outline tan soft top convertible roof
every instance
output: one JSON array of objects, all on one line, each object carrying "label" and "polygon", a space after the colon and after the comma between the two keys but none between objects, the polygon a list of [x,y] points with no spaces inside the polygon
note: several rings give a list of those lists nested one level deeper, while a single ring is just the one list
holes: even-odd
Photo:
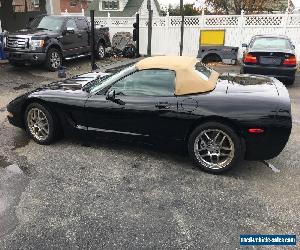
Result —
[{"label": "tan soft top convertible roof", "polygon": [[150,57],[142,60],[135,64],[138,70],[153,69],[165,69],[172,70],[176,72],[175,92],[176,95],[183,95],[201,93],[210,91],[214,89],[219,75],[219,74],[213,70],[208,80],[203,79],[200,75],[195,69],[195,65],[200,61],[195,58],[182,56],[158,56],[154,57]]}]

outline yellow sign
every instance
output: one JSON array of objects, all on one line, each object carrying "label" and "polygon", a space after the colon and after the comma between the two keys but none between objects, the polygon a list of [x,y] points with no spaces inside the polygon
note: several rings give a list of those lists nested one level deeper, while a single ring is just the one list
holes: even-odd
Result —
[{"label": "yellow sign", "polygon": [[225,41],[225,30],[201,30],[200,33],[200,37],[199,39],[200,45],[209,45],[220,46],[224,45]]}]

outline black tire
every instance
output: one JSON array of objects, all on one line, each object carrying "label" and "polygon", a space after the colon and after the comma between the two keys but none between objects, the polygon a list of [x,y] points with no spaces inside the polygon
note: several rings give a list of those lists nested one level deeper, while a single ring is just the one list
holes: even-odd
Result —
[{"label": "black tire", "polygon": [[24,66],[24,63],[20,62],[13,61],[9,61],[10,64],[15,67],[20,67]]},{"label": "black tire", "polygon": [[[50,144],[57,139],[60,134],[59,125],[58,127],[59,123],[57,117],[46,107],[38,103],[30,103],[26,109],[24,119],[26,131],[31,138],[36,142],[39,144],[45,145],[49,145]],[[32,128],[32,123],[30,126],[29,121],[29,117],[30,117],[29,113],[38,110],[42,112],[45,116],[47,120],[48,124],[48,135],[43,138],[38,138],[35,133],[34,135],[33,129],[35,129],[40,130],[37,128]]]},{"label": "black tire", "polygon": [[97,45],[96,51],[95,56],[96,54],[96,58],[101,60],[105,58],[106,53],[105,51],[105,47],[103,43],[101,42],[100,41]]},{"label": "black tire", "polygon": [[[204,171],[217,174],[227,171],[232,168],[241,160],[242,156],[242,145],[240,139],[231,127],[218,122],[207,122],[195,128],[191,134],[188,141],[188,148],[189,154],[192,159],[200,169]],[[216,136],[217,131],[221,131],[220,135],[218,136],[215,144],[213,144],[213,139],[211,142],[211,146],[206,136],[205,137],[208,142],[202,144],[210,150],[205,149],[201,149],[197,154],[195,147],[199,147],[198,139],[200,135],[206,131],[210,131],[208,136],[212,136],[214,132]],[[226,148],[233,148],[231,155],[225,156],[220,156],[223,154],[229,154],[228,150],[218,148],[217,144],[221,144],[221,140],[223,145],[230,145]],[[214,163],[214,157],[221,160],[221,159],[226,157],[229,159],[220,163],[213,166],[208,163],[211,159],[213,165]],[[207,150],[207,156],[200,156],[200,151],[204,155]],[[225,135],[227,136],[222,142],[222,140]],[[211,154],[217,154],[212,156]],[[222,137],[220,141],[219,139]],[[231,139],[227,139],[227,137]]]},{"label": "black tire", "polygon": [[54,48],[50,48],[47,52],[45,64],[46,68],[50,71],[57,71],[62,64],[62,60],[63,60],[62,54],[59,50]]},{"label": "black tire", "polygon": [[295,78],[291,78],[293,79],[288,79],[283,82],[287,85],[293,85],[295,81]]},{"label": "black tire", "polygon": [[130,44],[131,45],[127,45],[123,50],[122,53],[123,57],[128,58],[135,58],[137,54],[136,47],[134,45]]}]

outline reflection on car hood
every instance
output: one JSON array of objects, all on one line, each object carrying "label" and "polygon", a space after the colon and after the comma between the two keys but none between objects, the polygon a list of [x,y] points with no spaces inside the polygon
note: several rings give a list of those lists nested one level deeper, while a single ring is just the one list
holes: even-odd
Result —
[{"label": "reflection on car hood", "polygon": [[53,87],[53,86],[62,87],[70,89],[74,89],[74,90],[78,89],[82,89],[85,85],[97,79],[110,75],[109,73],[97,72],[90,72],[92,73],[88,73],[76,76],[65,80],[60,82],[56,82],[50,85]]},{"label": "reflection on car hood", "polygon": [[265,92],[269,94],[267,95],[277,96],[278,92],[275,84],[274,83],[274,78],[259,75],[241,74],[222,74],[219,79],[223,80],[227,80],[229,84],[227,90],[227,94],[240,93],[244,93],[254,94],[263,93]]}]

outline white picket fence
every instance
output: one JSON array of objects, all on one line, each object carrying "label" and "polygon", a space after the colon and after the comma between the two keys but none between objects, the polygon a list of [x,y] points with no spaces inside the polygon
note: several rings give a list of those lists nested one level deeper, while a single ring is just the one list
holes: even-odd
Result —
[{"label": "white picket fence", "polygon": [[[249,42],[252,36],[260,34],[267,34],[286,35],[291,38],[296,47],[296,52],[300,60],[300,14],[289,14],[285,14],[241,15],[212,15],[190,16],[185,17],[184,44],[183,55],[196,56],[198,51],[199,45],[200,30],[220,29],[225,30],[225,45],[240,47],[240,56],[242,51],[241,44]],[[152,43],[152,55],[178,55],[179,51],[180,33],[181,17],[168,15],[164,17],[158,17],[153,19]],[[96,26],[106,26],[110,28],[111,38],[116,32],[127,31],[132,32],[135,19],[134,17],[108,17],[104,18],[95,17],[95,22]],[[141,54],[147,54],[147,30],[148,18],[140,18],[140,50]]]}]

